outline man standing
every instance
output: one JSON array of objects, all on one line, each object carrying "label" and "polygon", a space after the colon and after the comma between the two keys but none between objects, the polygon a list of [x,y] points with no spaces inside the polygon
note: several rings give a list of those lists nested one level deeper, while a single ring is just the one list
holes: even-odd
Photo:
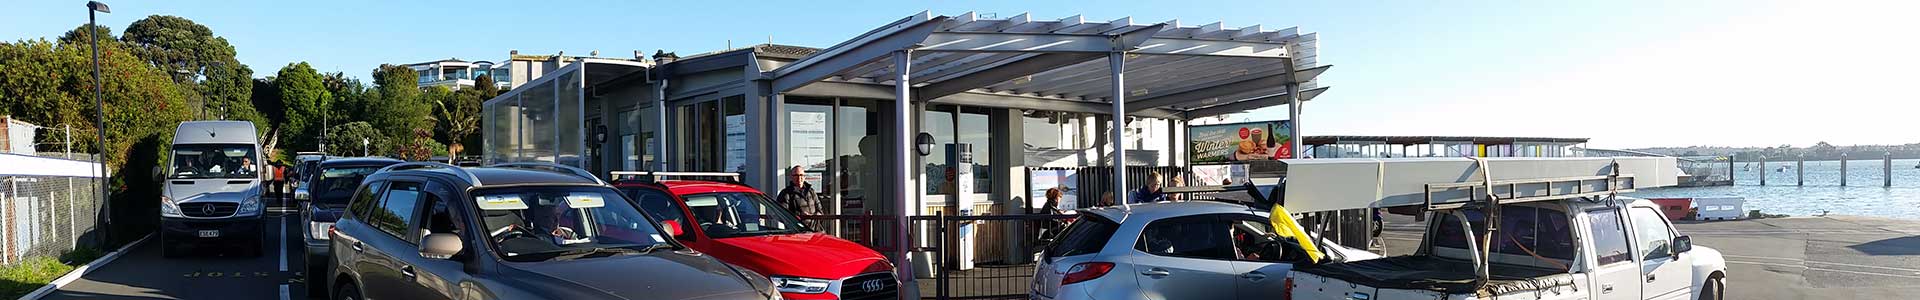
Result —
[{"label": "man standing", "polygon": [[799,216],[806,216],[817,215],[821,213],[818,202],[817,194],[811,185],[805,181],[805,172],[801,166],[795,166],[789,169],[789,184],[779,192],[776,198],[777,203],[787,210]]},{"label": "man standing", "polygon": [[1164,181],[1163,176],[1157,171],[1151,173],[1146,183],[1142,188],[1135,190],[1129,194],[1127,201],[1133,204],[1158,202],[1168,200],[1162,191],[1161,186]]}]

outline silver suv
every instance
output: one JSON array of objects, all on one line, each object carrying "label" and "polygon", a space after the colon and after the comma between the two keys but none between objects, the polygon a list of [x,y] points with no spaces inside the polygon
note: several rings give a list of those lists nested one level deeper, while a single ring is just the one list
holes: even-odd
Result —
[{"label": "silver suv", "polygon": [[[1078,218],[1054,243],[1044,250],[1035,271],[1029,297],[1034,299],[1251,299],[1271,296],[1272,292],[1283,290],[1288,273],[1295,264],[1307,262],[1304,251],[1289,239],[1276,238],[1266,214],[1235,203],[1197,202],[1168,202],[1133,205],[1130,211],[1112,207],[1081,210]],[[1379,257],[1367,251],[1341,247],[1323,240],[1322,247],[1332,260],[1353,260]]]},{"label": "silver suv", "polygon": [[403,163],[384,168],[365,178],[353,196],[345,216],[329,230],[332,258],[327,271],[333,299],[778,299],[780,295],[767,277],[724,263],[676,243],[613,188],[582,170],[552,164],[511,164],[480,168],[465,168],[437,163]]}]

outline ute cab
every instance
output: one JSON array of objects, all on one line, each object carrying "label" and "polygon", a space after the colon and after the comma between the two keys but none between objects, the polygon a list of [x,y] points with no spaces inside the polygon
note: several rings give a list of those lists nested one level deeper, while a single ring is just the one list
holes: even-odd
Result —
[{"label": "ute cab", "polygon": [[[681,243],[725,261],[769,276],[786,299],[897,299],[899,282],[892,272],[893,266],[884,256],[860,244],[815,231],[756,189],[737,182],[737,173],[720,173],[615,172],[616,186],[639,208],[661,223],[661,227]],[[692,177],[719,177],[723,180],[658,180],[669,176]]]}]

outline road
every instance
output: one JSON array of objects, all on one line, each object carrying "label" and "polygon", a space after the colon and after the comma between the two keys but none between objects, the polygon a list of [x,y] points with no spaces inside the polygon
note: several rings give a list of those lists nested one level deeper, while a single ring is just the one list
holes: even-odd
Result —
[{"label": "road", "polygon": [[[1719,250],[1728,262],[1728,299],[1912,299],[1912,295],[1920,295],[1920,221],[1848,216],[1828,216],[1713,222],[1677,222],[1676,230],[1692,237],[1695,245]],[[1403,255],[1412,252],[1418,245],[1423,229],[1409,217],[1389,216],[1381,238],[1389,255]]]},{"label": "road", "polygon": [[157,237],[132,248],[116,260],[49,295],[45,299],[306,299],[302,270],[305,249],[299,237],[300,227],[298,214],[274,214],[262,219],[266,230],[263,240],[263,255],[253,258],[230,255],[190,255],[171,259],[162,257]]}]

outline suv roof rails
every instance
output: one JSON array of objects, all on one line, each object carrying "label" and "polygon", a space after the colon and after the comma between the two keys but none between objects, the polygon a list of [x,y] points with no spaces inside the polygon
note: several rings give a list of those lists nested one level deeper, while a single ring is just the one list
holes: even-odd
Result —
[{"label": "suv roof rails", "polygon": [[743,184],[740,180],[741,174],[730,172],[661,172],[639,171],[610,171],[610,177],[615,181],[621,181],[625,178],[642,182],[655,182],[672,177],[713,177],[726,178],[722,180],[703,180],[708,181],[739,184]]},{"label": "suv roof rails", "polygon": [[554,163],[532,162],[519,162],[515,163],[503,163],[486,166],[490,168],[506,168],[529,169],[542,169],[565,172],[580,177],[589,179],[601,185],[607,185],[607,182],[600,179],[589,172],[575,167]]},{"label": "suv roof rails", "polygon": [[482,186],[481,181],[471,173],[459,167],[437,162],[404,162],[384,167],[376,172],[383,172],[422,169],[435,168],[445,170],[450,173],[460,177],[475,187]]}]

